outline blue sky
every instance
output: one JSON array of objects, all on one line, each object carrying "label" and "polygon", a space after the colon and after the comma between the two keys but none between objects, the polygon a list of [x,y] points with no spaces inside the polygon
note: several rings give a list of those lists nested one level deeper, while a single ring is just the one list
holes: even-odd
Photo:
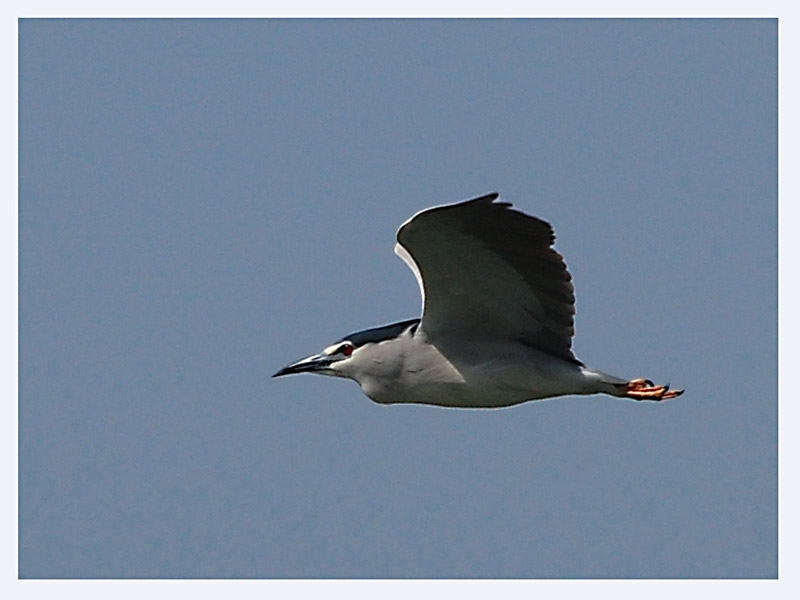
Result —
[{"label": "blue sky", "polygon": [[[19,34],[19,577],[247,577],[769,578],[777,575],[777,30],[776,20],[196,21],[22,20]],[[274,370],[354,330],[418,316],[421,302],[413,275],[392,252],[396,228],[418,210],[491,192],[552,224],[577,288],[576,355],[587,364],[621,376],[667,380],[687,393],[669,404],[642,404],[603,397],[571,397],[489,412],[375,405],[353,383],[309,376],[269,379]]]}]

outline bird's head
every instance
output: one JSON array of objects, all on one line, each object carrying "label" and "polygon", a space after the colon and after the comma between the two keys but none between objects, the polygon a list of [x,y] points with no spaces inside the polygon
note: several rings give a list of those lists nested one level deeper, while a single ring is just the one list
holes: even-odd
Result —
[{"label": "bird's head", "polygon": [[367,348],[375,344],[396,338],[411,328],[416,329],[420,319],[414,319],[353,333],[348,335],[323,349],[321,353],[314,354],[289,364],[275,373],[272,377],[301,373],[310,373],[330,376],[347,377],[358,380],[359,364],[367,359],[365,353]]}]

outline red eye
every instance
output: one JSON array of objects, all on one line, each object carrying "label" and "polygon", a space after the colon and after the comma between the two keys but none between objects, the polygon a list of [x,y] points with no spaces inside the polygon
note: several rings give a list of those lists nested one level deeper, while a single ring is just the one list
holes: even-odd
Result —
[{"label": "red eye", "polygon": [[340,348],[340,352],[346,356],[350,356],[355,348],[350,344],[343,344]]}]

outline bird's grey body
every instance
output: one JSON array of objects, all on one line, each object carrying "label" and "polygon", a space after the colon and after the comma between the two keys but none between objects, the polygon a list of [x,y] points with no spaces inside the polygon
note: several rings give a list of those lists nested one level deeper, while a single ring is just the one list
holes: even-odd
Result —
[{"label": "bird's grey body", "polygon": [[491,408],[510,406],[532,400],[571,394],[608,394],[621,397],[660,400],[682,394],[642,379],[626,380],[586,367],[572,353],[574,290],[562,257],[552,247],[554,233],[546,222],[514,210],[509,203],[496,203],[497,193],[469,201],[425,210],[406,222],[398,231],[396,251],[417,276],[423,298],[422,320],[410,320],[349,335],[318,354],[289,365],[274,375],[311,372],[354,379],[369,398],[381,404],[414,403],[454,407]]}]

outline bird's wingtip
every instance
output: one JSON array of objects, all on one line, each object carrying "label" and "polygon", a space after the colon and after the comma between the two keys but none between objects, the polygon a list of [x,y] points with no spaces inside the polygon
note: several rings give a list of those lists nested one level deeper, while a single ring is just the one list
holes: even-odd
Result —
[{"label": "bird's wingtip", "polygon": [[499,193],[495,192],[491,192],[484,195],[473,198],[467,202],[473,202],[478,203],[482,202],[491,203],[499,197]]}]

